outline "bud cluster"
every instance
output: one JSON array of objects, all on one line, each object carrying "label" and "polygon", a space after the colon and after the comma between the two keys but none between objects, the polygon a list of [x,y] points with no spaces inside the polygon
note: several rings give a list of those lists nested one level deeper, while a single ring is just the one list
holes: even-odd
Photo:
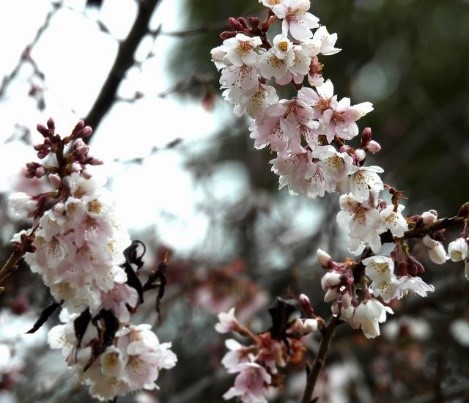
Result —
[{"label": "bud cluster", "polygon": [[[279,369],[291,365],[302,363],[306,349],[303,341],[303,337],[317,330],[323,319],[314,317],[309,302],[306,296],[302,296],[298,302],[278,298],[276,304],[269,309],[272,320],[272,326],[266,331],[255,334],[248,328],[242,325],[235,316],[234,307],[227,313],[218,314],[219,321],[215,326],[216,331],[223,334],[230,332],[249,340],[251,344],[243,345],[233,338],[226,340],[225,345],[229,350],[223,358],[222,363],[229,373],[237,374],[233,386],[222,396],[226,399],[237,397],[246,402],[267,402],[266,396],[275,388],[282,387],[283,379]],[[309,315],[306,308],[307,319],[301,317],[297,304],[302,308],[309,307]]]}]

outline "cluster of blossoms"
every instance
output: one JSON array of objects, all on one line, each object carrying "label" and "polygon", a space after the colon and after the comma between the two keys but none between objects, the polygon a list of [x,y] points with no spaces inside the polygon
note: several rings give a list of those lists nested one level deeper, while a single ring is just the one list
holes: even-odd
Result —
[{"label": "cluster of blossoms", "polygon": [[[320,319],[312,318],[303,319],[299,317],[295,304],[290,301],[278,298],[276,304],[268,310],[272,318],[272,326],[267,331],[256,334],[241,324],[235,316],[234,308],[218,315],[219,321],[215,326],[216,331],[223,334],[230,332],[251,340],[251,345],[243,345],[233,338],[227,339],[225,344],[229,351],[222,359],[222,364],[229,373],[237,374],[233,386],[223,396],[226,400],[237,396],[244,402],[266,403],[268,394],[275,388],[282,387],[283,379],[279,369],[285,367],[289,364],[298,364],[302,362],[306,349],[302,338],[318,329]],[[312,312],[308,298],[302,294],[299,301],[301,307],[307,311]]]},{"label": "cluster of blossoms", "polygon": [[176,362],[176,356],[170,349],[171,343],[160,343],[156,335],[151,330],[151,326],[145,324],[136,326],[132,325],[120,326],[114,335],[112,343],[97,357],[94,348],[95,344],[99,339],[99,327],[87,326],[84,333],[77,338],[76,329],[80,316],[74,315],[68,317],[67,311],[63,310],[61,316],[65,324],[56,326],[51,329],[48,337],[51,348],[61,348],[68,365],[73,368],[82,383],[89,385],[91,395],[102,400],[110,400],[117,396],[141,389],[151,390],[157,388],[154,382],[158,377],[160,370],[172,368]]},{"label": "cluster of blossoms", "polygon": [[[402,193],[383,183],[380,176],[384,171],[380,166],[365,166],[367,153],[377,153],[381,147],[372,137],[371,129],[366,128],[362,131],[359,148],[355,148],[345,143],[358,136],[359,130],[356,121],[374,109],[369,101],[352,106],[349,98],[337,99],[331,79],[324,80],[319,58],[340,52],[335,46],[337,34],[329,34],[325,26],[320,26],[318,18],[308,12],[310,5],[309,0],[261,0],[262,4],[268,8],[268,16],[262,24],[258,18],[229,18],[229,24],[233,30],[221,33],[224,43],[211,51],[212,60],[221,72],[220,82],[224,98],[234,105],[234,113],[239,116],[246,114],[251,121],[250,129],[255,148],[267,147],[277,155],[271,161],[272,171],[279,175],[280,188],[287,186],[291,194],[313,198],[330,193],[340,193],[337,222],[347,240],[348,251],[356,256],[362,255],[361,270],[373,283],[361,304],[356,301],[355,284],[361,277],[351,271],[349,262],[340,265],[334,262],[322,265],[329,271],[323,282],[327,302],[333,302],[333,311],[347,321],[354,317],[353,327],[357,327],[357,318],[363,315],[371,320],[385,321],[385,310],[371,308],[383,305],[374,297],[380,297],[387,302],[411,292],[424,296],[434,289],[417,276],[424,271],[423,267],[410,253],[405,241],[405,234],[426,225],[429,229],[437,219],[436,212],[431,211],[406,219],[402,213],[405,206],[399,203]],[[442,231],[430,230],[415,235],[427,246],[431,260],[440,265],[449,259],[442,243]],[[467,238],[462,237],[450,244],[451,260],[467,260]],[[274,85],[283,86],[289,84],[297,94],[290,99],[279,99]],[[266,31],[276,21],[281,21],[281,32],[270,41]],[[389,256],[379,255],[383,242],[396,244]],[[392,196],[390,203],[379,197],[385,189]],[[364,333],[370,337],[380,334],[378,330]]]},{"label": "cluster of blossoms", "polygon": [[143,286],[138,277],[138,270],[143,264],[136,254],[137,243],[131,243],[129,233],[119,222],[115,214],[113,199],[101,182],[94,179],[86,169],[88,165],[99,165],[100,161],[88,155],[89,148],[82,139],[91,134],[91,128],[80,121],[70,135],[63,138],[55,133],[55,122],[51,118],[46,126],[38,125],[38,131],[44,136],[44,143],[35,146],[39,159],[45,159],[45,163],[27,163],[26,177],[48,179],[51,190],[37,195],[22,193],[13,194],[9,201],[14,213],[33,220],[32,229],[14,235],[14,248],[25,251],[24,257],[33,272],[40,274],[56,302],[44,310],[40,318],[30,332],[36,331],[56,308],[62,307],[61,319],[65,323],[51,329],[48,338],[51,348],[62,348],[68,365],[78,373],[83,383],[91,385],[90,392],[94,397],[104,400],[144,388],[153,389],[161,369],[173,367],[178,359],[170,349],[170,343],[160,344],[157,337],[150,329],[150,325],[136,326],[129,324],[130,316],[143,301],[143,292],[156,286],[149,281]]},{"label": "cluster of blossoms", "polygon": [[[432,210],[406,218],[402,213],[405,207],[400,201],[403,197],[403,193],[384,183],[380,176],[384,171],[380,166],[365,166],[367,154],[380,152],[381,147],[372,137],[371,128],[362,129],[358,148],[347,144],[360,134],[356,121],[374,109],[370,102],[352,105],[349,98],[337,98],[331,79],[323,79],[321,58],[340,52],[335,46],[338,36],[329,32],[309,10],[310,0],[258,0],[269,10],[265,22],[256,17],[228,19],[231,30],[222,33],[223,44],[211,50],[212,61],[221,73],[220,82],[225,100],[234,105],[234,112],[238,117],[247,116],[254,147],[258,149],[267,148],[277,156],[270,161],[273,172],[279,176],[279,189],[287,186],[291,195],[301,195],[311,198],[322,197],[327,193],[339,194],[339,211],[336,218],[339,227],[346,240],[348,251],[357,258],[348,258],[342,263],[335,262],[325,251],[318,250],[317,256],[321,265],[327,272],[322,279],[322,287],[325,292],[325,302],[331,303],[333,316],[339,320],[348,322],[353,328],[361,328],[366,337],[373,338],[380,334],[379,324],[385,322],[387,313],[393,313],[391,308],[383,304],[411,293],[424,297],[435,289],[418,276],[425,271],[423,265],[411,254],[407,239],[418,238],[427,249],[429,257],[434,263],[442,264],[449,260],[465,262],[466,277],[469,277],[468,231],[469,223],[469,205],[465,204],[451,221],[439,220],[436,211]],[[243,401],[265,401],[255,394],[264,395],[263,385],[272,385],[272,367],[262,364],[262,359],[230,339],[226,346],[231,350],[222,361],[230,372],[239,373],[234,386],[224,398],[240,395]],[[447,253],[443,244],[446,224],[465,226],[461,236],[449,244]],[[276,87],[287,85],[295,91],[290,99],[279,99]],[[242,385],[249,369],[251,379],[257,379],[255,391],[247,392]],[[268,30],[276,21],[281,24],[281,32],[272,38],[268,37]],[[231,330],[240,326],[229,314],[219,320],[231,322]],[[383,253],[385,243],[395,244],[390,253]],[[244,365],[240,367],[239,350],[243,351]],[[219,323],[217,330],[223,332],[228,328]]]}]

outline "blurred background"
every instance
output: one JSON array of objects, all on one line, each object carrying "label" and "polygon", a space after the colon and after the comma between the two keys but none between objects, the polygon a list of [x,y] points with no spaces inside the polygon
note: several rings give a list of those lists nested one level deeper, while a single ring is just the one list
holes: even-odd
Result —
[{"label": "blurred background", "polygon": [[[337,262],[348,256],[334,220],[339,206],[335,195],[318,200],[290,196],[285,188],[278,192],[278,177],[270,171],[268,150],[254,150],[246,119],[236,118],[219,94],[218,73],[210,59],[210,49],[221,44],[219,37],[229,16],[266,16],[266,10],[256,0],[87,0],[17,0],[0,4],[0,54],[0,170],[2,263],[11,252],[10,239],[18,230],[29,226],[8,214],[7,197],[13,191],[39,191],[19,175],[25,162],[37,160],[32,146],[41,138],[33,128],[53,116],[61,134],[66,135],[81,117],[95,129],[90,142],[92,155],[106,162],[100,169],[116,197],[118,212],[134,238],[147,244],[146,269],[151,270],[165,251],[171,250],[162,324],[158,324],[153,301],[148,300],[133,321],[151,323],[162,342],[172,341],[180,364],[159,376],[157,393],[144,392],[118,399],[123,402],[219,402],[234,380],[219,364],[225,351],[224,338],[213,331],[217,313],[235,306],[239,318],[258,332],[270,327],[267,309],[278,296],[308,295],[318,314],[329,316],[319,282],[322,272],[314,257],[318,247],[327,250]],[[407,216],[435,208],[441,216],[453,216],[469,196],[469,2],[465,0],[314,0],[310,9],[330,31],[338,34],[339,54],[322,58],[324,77],[332,80],[338,97],[349,96],[354,104],[370,100],[376,109],[358,122],[361,129],[369,125],[383,150],[367,163],[384,167],[384,181],[405,192]],[[427,299],[409,297],[392,305],[394,312],[377,340],[367,340],[357,331],[340,326],[318,388],[319,402],[468,402],[469,291],[461,263],[435,267],[417,242],[411,248],[427,269],[423,279],[437,290]],[[0,402],[94,402],[67,372],[60,352],[48,350],[45,327],[33,337],[25,334],[50,299],[48,291],[24,264],[7,280],[5,293],[0,298]],[[271,398],[277,402],[298,402],[304,383],[303,367],[286,369],[285,388]],[[306,340],[313,357],[318,338]],[[457,231],[448,234],[448,241],[457,237]]]}]

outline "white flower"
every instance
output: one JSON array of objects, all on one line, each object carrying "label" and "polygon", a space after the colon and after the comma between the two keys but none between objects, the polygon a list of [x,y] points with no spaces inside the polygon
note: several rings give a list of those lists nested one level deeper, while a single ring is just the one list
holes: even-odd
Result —
[{"label": "white flower", "polygon": [[233,330],[238,326],[238,322],[234,315],[235,315],[235,309],[234,307],[230,309],[228,313],[221,312],[218,316],[219,321],[215,326],[215,330],[219,333],[227,333]]},{"label": "white flower", "polygon": [[461,237],[460,237],[455,240],[449,243],[448,248],[449,257],[453,262],[457,262],[463,260],[465,260],[468,256],[468,244],[467,240]]},{"label": "white flower", "polygon": [[386,280],[373,282],[370,286],[370,290],[374,297],[381,297],[385,303],[389,303],[389,302],[396,297],[397,280],[394,276],[390,280]]},{"label": "white flower", "polygon": [[310,0],[284,0],[280,3],[271,7],[272,10],[277,17],[282,20],[282,32],[285,36],[289,31],[293,38],[294,38],[300,41],[311,38],[313,36],[311,29],[317,28],[319,20],[317,17],[308,12],[310,5]]},{"label": "white flower", "polygon": [[8,201],[8,205],[10,210],[12,214],[16,216],[17,218],[24,219],[31,216],[37,208],[37,202],[34,200],[27,194],[23,192],[17,192],[9,195]]},{"label": "white flower", "polygon": [[432,261],[437,264],[443,264],[447,261],[448,257],[442,243],[433,239],[429,235],[425,235],[422,240],[423,240],[424,245],[428,248],[429,256]]},{"label": "white flower", "polygon": [[338,212],[336,220],[341,229],[347,232],[350,238],[348,244],[349,251],[355,255],[360,254],[366,246],[370,246],[374,253],[378,253],[381,248],[381,242],[379,234],[383,232],[382,219],[375,205],[375,199],[371,198],[367,202],[362,202],[357,199],[351,193],[340,196],[339,203],[342,210]]},{"label": "white flower", "polygon": [[227,90],[223,92],[223,95],[226,100],[233,104],[239,103],[240,98],[243,96],[251,97],[258,91],[259,86],[258,77],[258,70],[252,66],[242,65],[240,66],[229,66],[224,69],[221,74],[220,79],[221,88],[226,88]]},{"label": "white flower", "polygon": [[253,95],[249,96],[242,93],[235,102],[229,101],[235,104],[234,111],[235,115],[241,116],[245,113],[253,119],[261,119],[264,115],[266,108],[278,102],[279,98],[274,87],[259,83],[257,91]]},{"label": "white flower", "polygon": [[365,274],[369,277],[372,282],[378,282],[391,281],[394,275],[394,261],[390,258],[386,256],[374,256],[363,259],[362,262],[365,266]]},{"label": "white flower", "polygon": [[151,330],[151,325],[143,324],[138,326],[127,326],[116,332],[114,345],[109,346],[101,356],[99,360],[95,360],[90,368],[82,374],[82,378],[87,384],[91,385],[90,392],[92,396],[104,400],[109,400],[119,395],[142,389],[156,389],[155,383],[161,369],[173,368],[177,361],[177,357],[170,349],[171,343],[160,343],[157,337]]},{"label": "white flower", "polygon": [[351,326],[356,329],[361,327],[365,336],[368,338],[373,338],[380,335],[379,323],[382,323],[386,321],[386,312],[392,314],[394,313],[390,307],[385,306],[375,299],[370,299],[361,302],[355,310],[353,316],[350,321]]},{"label": "white flower", "polygon": [[312,39],[306,40],[302,44],[305,50],[310,57],[315,56],[319,54],[328,55],[332,55],[339,52],[342,49],[335,48],[334,46],[337,40],[337,34],[329,34],[325,26],[320,26],[315,32]]},{"label": "white flower", "polygon": [[408,225],[406,220],[401,213],[401,212],[405,207],[399,203],[397,211],[394,210],[394,206],[391,204],[384,209],[380,211],[380,215],[384,218],[383,223],[386,228],[390,230],[393,235],[399,238],[403,237],[405,232],[408,230]]},{"label": "white flower", "polygon": [[351,192],[356,199],[360,201],[367,201],[372,193],[376,194],[384,189],[384,185],[379,175],[378,174],[385,172],[380,166],[363,166],[361,167],[357,167],[355,171],[339,185],[341,193]]},{"label": "white flower", "polygon": [[250,66],[255,66],[258,61],[258,55],[256,52],[256,48],[262,44],[260,37],[250,37],[240,33],[239,33],[233,38],[226,39],[218,52],[214,52],[219,54],[220,50],[226,52],[226,54],[223,59],[235,66],[247,65]]},{"label": "white flower", "polygon": [[266,79],[269,79],[273,77],[279,81],[287,72],[289,68],[292,64],[295,56],[291,48],[289,54],[285,55],[280,59],[276,53],[273,48],[262,54],[259,58],[259,64],[258,66],[260,75]]},{"label": "white flower", "polygon": [[109,346],[104,353],[100,357],[101,370],[104,375],[116,378],[123,378],[123,372],[126,362],[124,362],[123,353],[119,349],[114,346]]},{"label": "white flower", "polygon": [[401,298],[409,293],[417,294],[422,297],[426,297],[428,292],[434,292],[434,286],[426,283],[419,277],[407,276],[402,276],[398,278],[398,283],[396,287],[395,294],[395,298]]}]

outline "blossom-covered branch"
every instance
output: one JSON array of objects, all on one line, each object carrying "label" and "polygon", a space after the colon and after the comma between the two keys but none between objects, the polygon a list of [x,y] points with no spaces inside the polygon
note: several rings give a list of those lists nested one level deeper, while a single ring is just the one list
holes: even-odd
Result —
[{"label": "blossom-covered branch", "polygon": [[170,343],[160,343],[148,324],[133,325],[130,319],[144,301],[144,292],[157,288],[156,307],[158,314],[166,283],[166,257],[150,274],[145,282],[141,281],[139,271],[143,265],[142,243],[138,241],[131,242],[129,234],[116,217],[112,194],[104,188],[104,182],[91,175],[90,166],[100,165],[101,161],[89,155],[89,148],[83,140],[91,135],[92,129],[81,120],[69,135],[63,137],[56,133],[54,119],[49,119],[46,126],[38,125],[37,129],[45,140],[34,147],[43,163],[33,162],[26,164],[26,177],[47,181],[48,190],[39,194],[16,193],[11,195],[10,204],[13,211],[24,219],[31,219],[33,228],[14,235],[13,256],[1,273],[1,278],[23,256],[33,272],[39,274],[56,302],[45,308],[29,334],[37,331],[57,308],[62,308],[60,318],[64,324],[52,327],[47,339],[52,348],[61,348],[68,365],[78,376],[82,383],[89,385],[91,395],[106,401],[139,389],[155,389],[160,370],[173,367],[177,360]]},{"label": "blossom-covered branch", "polygon": [[[233,111],[238,117],[246,116],[250,123],[249,129],[256,149],[268,148],[276,156],[270,162],[272,171],[279,176],[279,188],[287,187],[290,194],[316,198],[332,192],[339,195],[337,223],[346,240],[348,252],[353,256],[337,263],[324,251],[318,249],[317,256],[320,265],[327,271],[320,282],[325,294],[324,301],[331,304],[333,319],[313,365],[315,372],[320,369],[333,333],[333,324],[340,321],[349,323],[352,328],[361,329],[366,337],[373,338],[380,335],[380,326],[393,311],[387,304],[410,293],[424,297],[435,289],[420,277],[425,271],[423,264],[412,254],[408,240],[421,240],[433,262],[443,265],[448,259],[465,262],[466,278],[469,272],[468,241],[469,216],[467,202],[454,217],[439,219],[436,210],[431,210],[408,217],[404,216],[404,193],[382,181],[383,168],[366,164],[368,155],[378,153],[382,148],[372,137],[372,129],[366,128],[360,132],[357,121],[374,109],[370,101],[353,105],[348,97],[340,98],[335,94],[332,81],[323,77],[323,58],[341,51],[336,47],[337,35],[329,32],[310,11],[310,0],[259,0],[268,10],[264,22],[257,17],[243,18],[229,18],[230,31],[220,33],[224,43],[211,51],[212,61],[221,73],[220,82],[225,100],[234,105]],[[459,226],[462,231],[460,236],[448,244],[449,257],[445,247],[445,229]],[[317,375],[309,375],[303,401],[310,401]],[[280,99],[276,89],[288,85],[296,93],[291,99]],[[271,38],[269,34],[270,26],[280,23],[280,33]],[[265,401],[266,391],[262,397],[243,396],[243,401]],[[251,361],[264,367],[269,375],[273,372],[257,357]],[[265,387],[275,384],[266,377],[261,377]],[[357,145],[348,144],[357,138],[361,139]],[[384,244],[391,244],[393,249],[383,248]],[[224,398],[235,396],[229,392]]]}]

